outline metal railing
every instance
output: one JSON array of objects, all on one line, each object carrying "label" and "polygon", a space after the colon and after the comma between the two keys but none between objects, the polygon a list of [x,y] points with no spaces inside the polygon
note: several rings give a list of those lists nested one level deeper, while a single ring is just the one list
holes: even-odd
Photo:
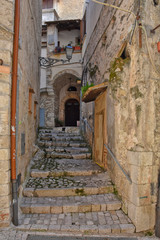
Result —
[{"label": "metal railing", "polygon": [[132,181],[130,177],[126,171],[125,171],[121,165],[112,152],[106,144],[104,144],[104,145],[108,151],[110,155],[119,167],[129,182],[132,183]]}]

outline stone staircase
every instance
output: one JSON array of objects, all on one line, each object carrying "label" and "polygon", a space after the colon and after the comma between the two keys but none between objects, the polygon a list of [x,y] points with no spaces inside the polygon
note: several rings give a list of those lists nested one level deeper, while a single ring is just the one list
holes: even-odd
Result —
[{"label": "stone staircase", "polygon": [[21,201],[20,206],[22,213],[20,217],[20,223],[19,228],[24,229],[50,231],[65,233],[100,234],[98,235],[121,233],[132,233],[136,230],[128,217],[121,211],[121,202],[114,193],[114,188],[107,173],[95,163],[91,160],[91,153],[83,138],[79,133],[79,128],[69,127],[64,128],[42,129],[39,132],[38,144],[40,149],[35,155],[31,163],[30,177],[27,179],[23,193],[23,197]]}]

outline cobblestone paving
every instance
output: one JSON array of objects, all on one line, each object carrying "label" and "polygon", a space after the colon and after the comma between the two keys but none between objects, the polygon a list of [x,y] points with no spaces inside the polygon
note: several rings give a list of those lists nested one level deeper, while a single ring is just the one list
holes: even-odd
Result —
[{"label": "cobblestone paving", "polygon": [[[27,180],[25,188],[23,192],[24,197],[21,204],[21,209],[24,213],[19,216],[19,225],[16,229],[20,232],[20,230],[34,232],[32,231],[56,234],[67,234],[96,235],[103,236],[107,234],[119,234],[134,233],[135,228],[128,217],[120,210],[121,206],[121,203],[113,193],[113,186],[110,178],[107,172],[106,172],[92,161],[88,159],[91,155],[82,138],[77,134],[55,133],[52,131],[47,130],[40,133],[39,142],[41,150],[39,150],[32,161],[31,170],[31,177]],[[63,175],[53,175],[61,173]],[[76,176],[72,175],[73,172]]]},{"label": "cobblestone paving", "polygon": [[22,214],[19,221],[20,225],[18,228],[21,229],[39,230],[48,231],[66,232],[85,233],[89,232],[95,234],[120,233],[127,232],[133,233],[135,229],[134,225],[133,225],[128,217],[120,210],[116,211],[93,212],[81,213],[77,213],[55,214]]},{"label": "cobblestone paving", "polygon": [[96,188],[104,186],[112,186],[111,181],[107,173],[99,173],[101,174],[90,176],[84,176],[66,177],[57,177],[39,178],[34,178],[30,177],[27,182],[26,187],[27,188],[41,189],[44,188],[68,188],[73,187],[77,188],[92,187],[92,188],[96,187]]},{"label": "cobblestone paving", "polygon": [[0,240],[45,240],[70,240],[131,240],[135,239],[140,240],[158,240],[159,238],[153,236],[151,237],[139,236],[125,235],[121,235],[121,237],[116,234],[111,236],[108,234],[102,237],[96,235],[81,237],[84,234],[79,234],[75,236],[74,234],[58,234],[43,232],[45,233],[38,231],[40,232],[31,232],[26,229],[25,232],[12,227],[12,228],[1,229],[0,232]]},{"label": "cobblestone paving", "polygon": [[76,175],[76,172],[80,171],[82,176],[83,175],[86,173],[86,175],[90,175],[89,172],[93,173],[97,173],[102,171],[102,169],[92,161],[90,160],[76,160],[76,161],[72,159],[59,159],[45,158],[43,159],[34,161],[31,167],[32,172],[30,176],[35,177],[36,176],[33,176],[33,172],[38,172],[38,171],[42,172],[43,171],[49,171],[48,176],[50,172],[54,173],[58,175],[58,172],[63,172],[67,173],[67,172],[71,173],[71,171],[73,175]]}]

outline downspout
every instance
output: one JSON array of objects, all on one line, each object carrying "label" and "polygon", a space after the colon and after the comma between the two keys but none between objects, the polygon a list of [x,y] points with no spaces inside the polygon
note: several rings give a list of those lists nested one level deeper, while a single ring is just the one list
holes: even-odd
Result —
[{"label": "downspout", "polygon": [[16,107],[17,87],[17,83],[18,63],[18,54],[19,36],[19,32],[20,12],[20,0],[15,0],[15,10],[14,29],[14,33],[13,52],[13,57],[12,76],[12,87],[11,106],[11,173],[12,187],[12,191],[13,211],[13,223],[16,227],[18,224],[18,200],[17,187],[16,168]]}]

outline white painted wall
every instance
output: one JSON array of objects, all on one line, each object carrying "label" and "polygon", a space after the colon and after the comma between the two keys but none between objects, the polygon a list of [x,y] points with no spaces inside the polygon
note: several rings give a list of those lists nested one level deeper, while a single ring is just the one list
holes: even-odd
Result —
[{"label": "white painted wall", "polygon": [[[88,2],[87,0],[88,4],[84,5],[87,7],[84,10],[84,14],[86,10],[86,35],[84,40],[83,43],[82,56],[84,56],[85,51],[89,42],[90,38],[95,27],[99,18],[103,5],[99,4],[96,3],[91,0]],[[104,2],[104,0],[100,1],[103,2]]]},{"label": "white painted wall", "polygon": [[66,47],[64,46],[68,45],[68,43],[72,42],[72,46],[75,46],[76,43],[75,42],[76,37],[80,37],[80,31],[78,30],[74,30],[68,31],[68,30],[66,31],[60,31],[58,35],[58,39],[59,37],[58,41],[60,41],[60,45],[62,48],[62,46]]}]

